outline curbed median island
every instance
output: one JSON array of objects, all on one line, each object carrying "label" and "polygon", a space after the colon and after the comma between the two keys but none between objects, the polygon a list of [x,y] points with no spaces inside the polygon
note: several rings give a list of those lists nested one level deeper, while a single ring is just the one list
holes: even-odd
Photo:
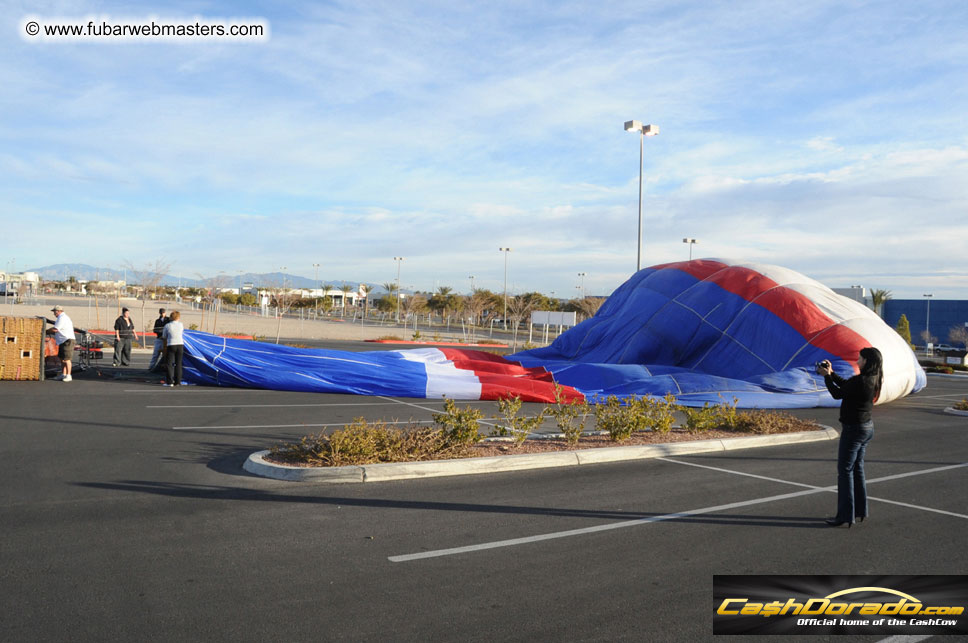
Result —
[{"label": "curbed median island", "polygon": [[[831,439],[839,436],[834,429],[778,411],[736,411],[735,402],[690,409],[678,406],[673,398],[605,398],[596,405],[565,401],[559,397],[556,404],[544,407],[536,416],[520,416],[520,399],[499,400],[498,424],[487,436],[480,433],[483,411],[470,407],[458,408],[453,400],[446,399],[444,412],[434,415],[433,425],[414,423],[402,427],[360,418],[333,433],[312,435],[251,454],[243,467],[250,473],[283,480],[341,483],[379,481],[580,465]],[[548,418],[554,421],[556,433],[537,433]],[[594,419],[595,431],[585,429]]]},{"label": "curbed median island", "polygon": [[964,416],[968,417],[968,398],[964,398],[952,406],[944,409],[944,412],[950,414]]}]

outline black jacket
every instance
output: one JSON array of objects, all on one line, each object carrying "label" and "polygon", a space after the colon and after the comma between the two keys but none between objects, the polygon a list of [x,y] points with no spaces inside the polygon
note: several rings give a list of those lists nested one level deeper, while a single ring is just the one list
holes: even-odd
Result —
[{"label": "black jacket", "polygon": [[839,421],[844,424],[862,424],[870,421],[873,404],[877,392],[875,378],[856,375],[846,380],[835,373],[824,377],[825,383],[833,399],[842,399]]},{"label": "black jacket", "polygon": [[166,316],[159,316],[154,323],[153,331],[159,339],[162,338],[164,327],[170,320],[170,318]]},{"label": "black jacket", "polygon": [[134,323],[130,318],[126,320],[122,314],[116,320],[114,327],[121,339],[132,338],[134,337]]}]

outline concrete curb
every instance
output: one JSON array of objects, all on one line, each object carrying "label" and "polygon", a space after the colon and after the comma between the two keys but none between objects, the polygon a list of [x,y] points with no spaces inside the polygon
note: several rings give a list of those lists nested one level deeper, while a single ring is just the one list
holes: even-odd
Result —
[{"label": "concrete curb", "polygon": [[459,475],[467,475],[593,464],[761,447],[837,439],[840,434],[830,426],[821,430],[782,434],[647,445],[611,447],[533,454],[524,454],[444,460],[334,467],[297,467],[273,464],[264,460],[269,450],[253,452],[242,466],[245,470],[256,475],[281,480],[332,483],[372,482]]},{"label": "concrete curb", "polygon": [[952,407],[945,407],[944,412],[949,414],[963,416],[968,416],[968,411],[959,410]]}]

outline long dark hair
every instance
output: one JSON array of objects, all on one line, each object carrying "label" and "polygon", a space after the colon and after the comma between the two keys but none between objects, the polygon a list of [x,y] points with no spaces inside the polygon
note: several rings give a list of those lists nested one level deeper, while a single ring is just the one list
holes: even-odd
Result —
[{"label": "long dark hair", "polygon": [[877,348],[871,347],[866,347],[860,350],[860,356],[864,357],[865,363],[863,369],[861,369],[860,375],[865,378],[870,378],[873,385],[874,396],[872,400],[876,401],[879,397],[883,380],[883,358],[881,353]]}]

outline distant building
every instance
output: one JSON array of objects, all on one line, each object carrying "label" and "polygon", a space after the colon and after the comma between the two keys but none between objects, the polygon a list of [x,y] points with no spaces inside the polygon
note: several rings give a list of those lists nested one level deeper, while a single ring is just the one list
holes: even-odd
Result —
[{"label": "distant building", "polygon": [[870,307],[872,307],[872,302],[868,296],[867,289],[863,286],[858,285],[856,286],[838,288],[831,288],[834,292]]},{"label": "distant building", "polygon": [[948,300],[929,298],[921,299],[888,299],[883,306],[882,317],[889,326],[895,327],[901,315],[905,315],[910,325],[912,343],[924,345],[923,333],[927,329],[935,339],[935,343],[951,343],[948,338],[951,327],[968,327],[968,300]]},{"label": "distant building", "polygon": [[0,272],[0,296],[7,295],[16,295],[20,297],[28,297],[33,296],[39,293],[40,283],[40,278],[38,273],[32,272],[14,273],[10,272]]}]

